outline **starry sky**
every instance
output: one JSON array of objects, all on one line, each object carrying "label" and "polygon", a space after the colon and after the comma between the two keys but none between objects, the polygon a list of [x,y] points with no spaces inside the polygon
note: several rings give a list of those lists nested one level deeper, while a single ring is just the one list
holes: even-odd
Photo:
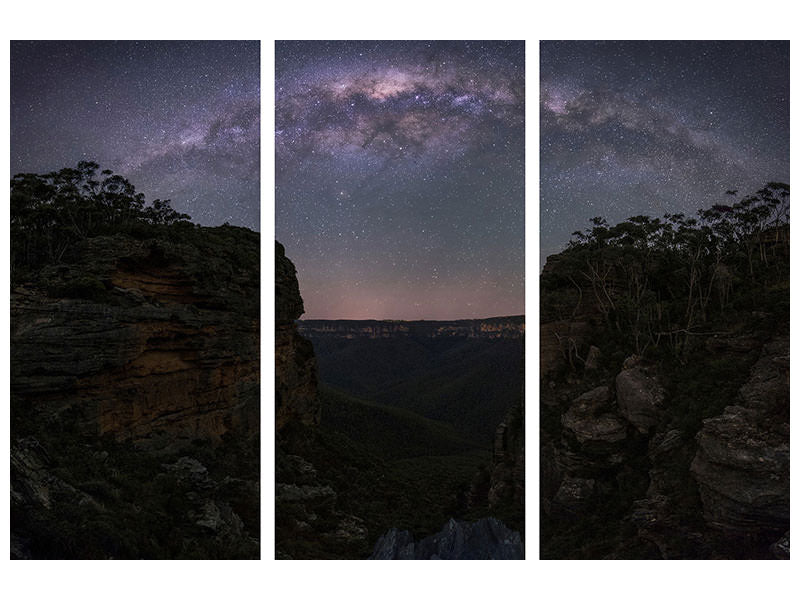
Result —
[{"label": "starry sky", "polygon": [[739,190],[739,196],[754,192],[770,181],[789,182],[789,42],[667,42],[546,42],[540,44],[540,175],[541,261],[564,248],[573,231],[586,229],[591,217],[604,216],[611,225],[634,215],[662,216],[668,212],[695,215],[698,209],[731,201],[725,190]]},{"label": "starry sky", "polygon": [[423,42],[276,42],[276,236],[297,268],[307,318],[384,319],[443,319],[474,318],[524,314],[524,42]]},{"label": "starry sky", "polygon": [[128,178],[150,203],[157,198],[172,200],[173,209],[190,214],[195,224],[218,225],[227,222],[257,230],[259,225],[260,101],[259,42],[195,41],[134,42],[27,41],[11,43],[11,173],[44,173],[76,165],[79,160],[91,160]]}]

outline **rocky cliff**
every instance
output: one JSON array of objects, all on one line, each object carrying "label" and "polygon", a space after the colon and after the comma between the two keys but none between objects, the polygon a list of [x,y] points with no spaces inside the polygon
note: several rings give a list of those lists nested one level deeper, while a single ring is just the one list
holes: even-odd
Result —
[{"label": "rocky cliff", "polygon": [[[549,261],[542,279],[543,294],[540,367],[540,475],[543,558],[789,558],[789,488],[788,287],[777,274],[768,287],[759,283],[743,284],[735,303],[707,313],[708,323],[687,333],[685,345],[649,346],[642,355],[633,354],[636,337],[624,338],[613,310],[604,315],[593,290],[562,273],[559,257]],[[620,303],[612,276],[608,278],[606,304]]]},{"label": "rocky cliff", "polygon": [[[60,262],[13,281],[11,297],[12,499],[12,526],[20,557],[185,557],[191,544],[199,555],[257,555],[258,515],[259,361],[259,245],[257,233],[235,227],[203,228],[188,226],[180,230],[154,230],[154,237],[136,238],[121,234],[85,239],[68,250]],[[163,510],[162,483],[189,495],[185,508],[168,513],[169,527],[184,527],[185,539],[168,542],[169,530],[158,529],[158,518],[134,534],[128,530],[129,510],[147,515]],[[64,531],[62,524],[67,516],[89,528],[101,521],[110,529],[100,541]],[[228,461],[247,458],[248,463],[229,471],[224,484],[216,470]],[[189,462],[191,472],[215,472],[201,481],[181,475]],[[150,535],[151,542],[136,543],[118,538],[143,539]]]},{"label": "rocky cliff", "polygon": [[424,538],[415,542],[410,532],[391,529],[378,540],[370,558],[374,560],[405,560],[409,559],[428,560],[514,560],[524,559],[524,548],[519,533],[511,530],[496,518],[488,517],[472,523],[450,519],[440,532]]},{"label": "rocky cliff", "polygon": [[[197,439],[219,440],[231,430],[248,436],[258,429],[259,326],[258,270],[245,268],[221,255],[203,255],[197,246],[160,240],[138,240],[122,235],[88,239],[75,250],[69,263],[46,267],[36,279],[13,287],[11,297],[11,394],[34,411],[43,422],[59,419],[68,412],[86,435],[111,435],[118,440],[131,440],[138,444],[177,445]],[[256,235],[248,241],[255,246]]]},{"label": "rocky cliff", "polygon": [[276,328],[275,347],[276,431],[276,557],[280,559],[305,558],[339,558],[362,552],[366,542],[367,530],[361,518],[342,512],[337,505],[338,493],[308,458],[327,453],[317,435],[322,409],[318,390],[316,361],[312,344],[298,332],[296,321],[304,311],[296,270],[281,244],[276,241],[275,269],[275,310]]},{"label": "rocky cliff", "polygon": [[295,322],[303,314],[304,309],[294,265],[285,255],[285,251],[282,245],[276,241],[275,246],[275,310],[276,424],[279,431],[289,424],[314,425],[319,423],[320,415],[320,405],[317,395],[317,368],[312,344],[298,332],[298,328]]},{"label": "rocky cliff", "polygon": [[691,472],[698,484],[706,522],[723,536],[739,542],[759,543],[776,541],[784,532],[788,540],[789,511],[789,337],[779,337],[764,346],[759,359],[752,368],[750,377],[739,391],[737,402],[725,408],[722,414],[705,420],[696,437],[698,448],[691,465]]}]

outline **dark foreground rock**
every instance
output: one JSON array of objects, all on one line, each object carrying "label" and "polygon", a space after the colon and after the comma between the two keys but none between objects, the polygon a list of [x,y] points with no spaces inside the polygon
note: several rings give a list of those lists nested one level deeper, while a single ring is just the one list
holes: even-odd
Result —
[{"label": "dark foreground rock", "polygon": [[739,392],[739,404],[727,406],[721,415],[705,420],[697,437],[698,449],[691,466],[691,472],[697,482],[703,504],[704,516],[709,526],[724,535],[736,539],[760,538],[777,540],[789,525],[789,382],[788,365],[789,337],[781,337],[766,345],[761,356],[752,369],[750,378]]},{"label": "dark foreground rock", "polygon": [[432,560],[468,560],[472,559],[509,560],[524,558],[524,547],[519,533],[508,529],[500,520],[490,517],[471,523],[450,519],[440,532],[415,542],[409,532],[392,529],[380,538],[376,544],[370,559],[379,560],[414,559]]},{"label": "dark foreground rock", "polygon": [[299,334],[295,321],[303,314],[304,308],[294,265],[285,255],[284,247],[276,240],[275,249],[276,256],[275,275],[275,321],[276,327],[275,344],[276,392],[276,426],[279,431],[289,424],[304,426],[313,426],[319,423],[321,411],[320,404],[317,394],[317,366],[312,343]]},{"label": "dark foreground rock", "polygon": [[259,558],[259,234],[237,227],[200,228],[185,224],[181,229],[153,229],[145,238],[119,234],[84,239],[67,250],[60,261],[33,272],[15,274],[11,296],[11,514],[12,556],[20,558]]}]

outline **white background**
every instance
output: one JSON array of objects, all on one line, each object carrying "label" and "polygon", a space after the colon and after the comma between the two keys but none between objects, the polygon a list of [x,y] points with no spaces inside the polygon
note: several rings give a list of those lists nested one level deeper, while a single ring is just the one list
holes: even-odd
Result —
[{"label": "white background", "polygon": [[[262,561],[48,561],[3,561],[0,592],[5,598],[95,599],[207,598],[290,599],[321,598],[445,598],[647,598],[769,598],[797,595],[800,586],[791,586],[792,562],[538,561],[538,422],[537,383],[538,247],[538,40],[549,39],[792,39],[797,19],[785,1],[729,2],[672,1],[668,3],[581,1],[549,2],[397,0],[348,1],[246,2],[237,0],[181,2],[157,1],[122,2],[17,0],[11,5],[4,3],[0,16],[5,34],[0,57],[3,117],[0,163],[4,180],[9,182],[9,39],[232,39],[261,40],[262,128],[261,217],[262,253]],[[528,338],[527,343],[527,561],[451,562],[274,561],[273,400],[274,363],[272,359],[273,269],[274,195],[273,176],[274,39],[525,39],[527,50],[526,238]],[[2,412],[0,416],[2,443],[0,506],[2,515],[0,552],[9,552],[9,423],[8,186],[3,185],[0,206],[0,231],[2,238],[0,313],[2,325]],[[792,326],[792,355],[798,337]],[[798,265],[794,246],[791,264]],[[792,66],[797,55],[792,46]]]}]

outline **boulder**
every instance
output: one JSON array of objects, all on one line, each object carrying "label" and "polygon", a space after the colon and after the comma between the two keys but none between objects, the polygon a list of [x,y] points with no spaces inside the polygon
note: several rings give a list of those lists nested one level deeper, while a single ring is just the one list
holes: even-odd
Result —
[{"label": "boulder", "polygon": [[703,421],[703,426],[696,436],[698,448],[691,466],[691,472],[697,482],[702,500],[705,520],[713,528],[732,537],[776,538],[787,530],[789,523],[789,411],[788,337],[780,337],[765,345],[760,358],[751,369],[750,379],[739,389],[739,403],[726,407],[721,415]]},{"label": "boulder", "polygon": [[524,558],[524,547],[519,533],[511,530],[497,519],[490,517],[472,523],[450,519],[440,532],[414,543],[412,535],[406,531],[390,530],[377,541],[370,559],[399,559],[450,560],[481,559],[503,560]]},{"label": "boulder", "polygon": [[651,376],[642,366],[634,366],[621,371],[616,378],[617,404],[620,412],[625,419],[635,426],[640,433],[645,433],[660,420],[665,400],[665,391],[653,376]]},{"label": "boulder", "polygon": [[610,406],[610,397],[608,387],[602,386],[585,393],[574,400],[567,412],[562,415],[562,426],[568,431],[572,433],[577,441],[582,444],[588,442],[604,442],[612,444],[625,440],[627,433],[627,423],[612,412],[607,412]]}]

